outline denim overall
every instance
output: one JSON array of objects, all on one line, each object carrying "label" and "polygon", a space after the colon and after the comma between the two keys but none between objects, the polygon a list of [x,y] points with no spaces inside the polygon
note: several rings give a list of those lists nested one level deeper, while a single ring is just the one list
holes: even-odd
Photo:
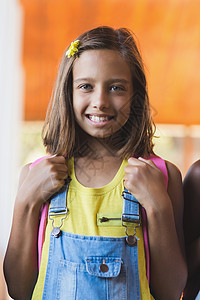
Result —
[{"label": "denim overall", "polygon": [[[87,236],[74,234],[66,232],[60,230],[64,220],[67,216],[66,198],[69,182],[51,201],[51,207],[49,210],[49,218],[52,222],[53,229],[50,238],[49,254],[45,280],[42,300],[76,300],[84,299],[93,300],[140,300],[140,287],[138,261],[138,252],[136,232],[136,227],[140,225],[139,204],[135,198],[125,189],[123,193],[123,203],[122,224],[125,228],[126,236],[120,237]],[[135,231],[134,235],[128,235],[127,222],[135,223]],[[54,221],[53,216],[60,215],[60,227],[54,227]]]}]

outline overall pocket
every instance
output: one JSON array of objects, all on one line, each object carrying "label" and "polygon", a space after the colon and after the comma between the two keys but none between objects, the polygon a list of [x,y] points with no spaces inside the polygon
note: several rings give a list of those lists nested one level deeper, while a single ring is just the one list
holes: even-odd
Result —
[{"label": "overall pocket", "polygon": [[84,263],[79,264],[72,262],[61,260],[58,272],[57,281],[57,286],[56,299],[63,300],[77,300],[81,299],[96,300],[127,300],[127,291],[126,268],[123,264],[121,258],[117,257],[90,256],[86,258]]}]

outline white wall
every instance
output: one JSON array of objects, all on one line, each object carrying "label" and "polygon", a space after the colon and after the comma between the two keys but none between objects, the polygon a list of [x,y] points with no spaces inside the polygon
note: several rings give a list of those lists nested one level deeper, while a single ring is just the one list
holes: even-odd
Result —
[{"label": "white wall", "polygon": [[19,144],[20,135],[19,137],[22,115],[23,82],[23,72],[21,62],[22,30],[23,22],[22,24],[23,17],[21,5],[18,0],[0,0],[0,252],[4,253],[8,240],[11,224],[14,201],[18,181],[19,165]]}]

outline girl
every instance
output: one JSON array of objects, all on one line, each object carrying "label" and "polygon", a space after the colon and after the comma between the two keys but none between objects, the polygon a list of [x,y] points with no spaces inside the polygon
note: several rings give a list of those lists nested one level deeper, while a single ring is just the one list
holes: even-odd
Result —
[{"label": "girl", "polygon": [[[199,187],[200,179],[200,159],[191,166],[186,175],[183,183],[184,193],[185,208],[184,209],[184,231],[185,235],[186,251],[188,263],[188,281],[186,287],[184,291],[184,300],[193,300],[196,296],[200,290],[200,217],[200,207],[199,203],[200,199],[200,185]],[[195,299],[200,299],[200,292],[198,296],[199,297]]]},{"label": "girl", "polygon": [[[154,132],[150,111],[143,63],[132,34],[126,29],[115,29],[108,27],[99,27],[83,34],[69,47],[62,60],[51,104],[44,128],[43,139],[49,156],[23,168],[20,178],[19,189],[17,194],[11,233],[4,264],[4,270],[9,292],[14,299],[72,299],[152,299],[151,293],[156,299],[179,299],[186,282],[187,271],[183,253],[184,244],[182,225],[183,202],[181,176],[179,170],[173,165],[154,155],[152,139]],[[45,202],[39,229],[39,241],[45,231],[39,275],[37,250],[38,230],[41,208]],[[148,220],[148,231],[150,251],[150,260],[148,252],[146,215]],[[150,261],[150,290],[147,279]],[[44,213],[49,209],[48,216]]]}]

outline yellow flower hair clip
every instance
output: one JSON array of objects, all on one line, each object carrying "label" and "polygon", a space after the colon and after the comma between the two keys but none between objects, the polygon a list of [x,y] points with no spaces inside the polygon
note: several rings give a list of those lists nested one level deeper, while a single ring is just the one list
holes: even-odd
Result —
[{"label": "yellow flower hair clip", "polygon": [[66,56],[69,58],[73,56],[74,54],[78,52],[79,40],[75,40],[77,41],[72,42],[69,48],[66,52]]}]

